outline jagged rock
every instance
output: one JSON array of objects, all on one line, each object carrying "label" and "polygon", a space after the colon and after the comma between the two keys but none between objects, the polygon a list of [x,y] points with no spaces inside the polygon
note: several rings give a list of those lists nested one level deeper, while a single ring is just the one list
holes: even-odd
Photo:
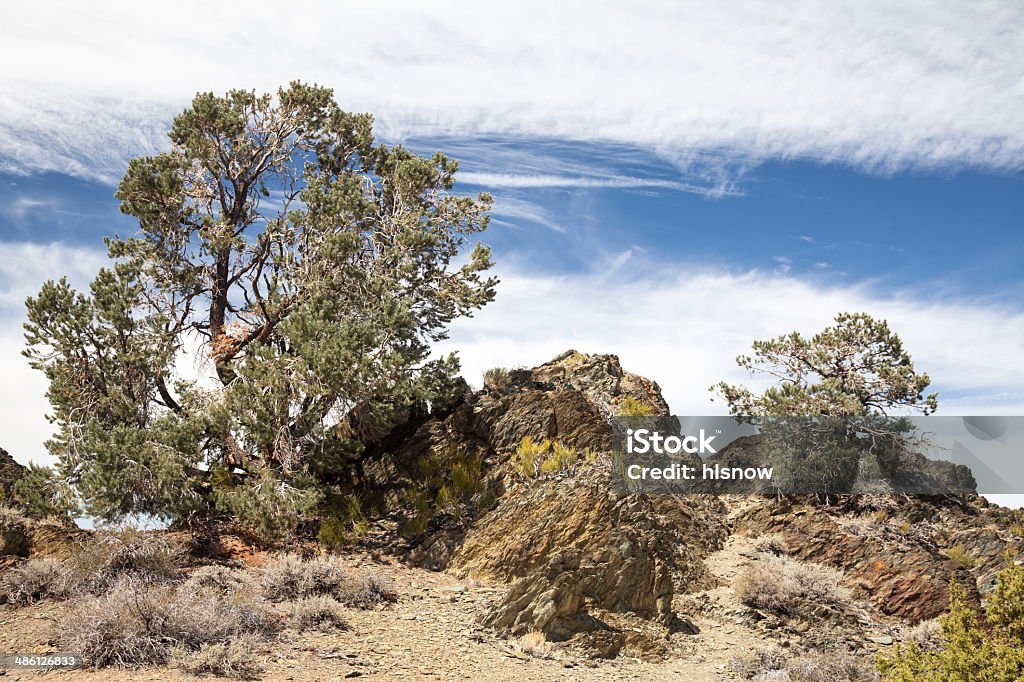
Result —
[{"label": "jagged rock", "polygon": [[10,498],[14,485],[24,474],[26,468],[14,460],[12,456],[5,450],[0,447],[0,501]]}]

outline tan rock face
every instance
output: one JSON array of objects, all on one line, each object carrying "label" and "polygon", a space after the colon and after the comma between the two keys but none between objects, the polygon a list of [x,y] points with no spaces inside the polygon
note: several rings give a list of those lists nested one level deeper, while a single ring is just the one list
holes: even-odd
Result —
[{"label": "tan rock face", "polygon": [[898,617],[913,623],[938,616],[949,607],[949,581],[953,576],[967,589],[969,597],[979,604],[980,600],[973,575],[960,564],[941,554],[935,546],[914,537],[904,537],[897,541],[855,532],[848,526],[841,525],[820,509],[788,509],[767,504],[756,508],[742,519],[738,527],[752,533],[776,533],[783,537],[789,556],[841,568],[846,573],[849,585],[882,614]]}]

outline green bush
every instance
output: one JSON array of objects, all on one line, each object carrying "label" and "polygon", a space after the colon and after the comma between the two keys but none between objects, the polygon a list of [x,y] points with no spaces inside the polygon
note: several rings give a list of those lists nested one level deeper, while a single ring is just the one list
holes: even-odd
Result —
[{"label": "green bush", "polygon": [[917,643],[897,644],[890,655],[878,657],[877,666],[885,682],[969,682],[975,680],[990,682],[1018,682],[1024,678],[1024,567],[1009,563],[999,575],[996,589],[991,596],[985,613],[980,617],[967,601],[966,592],[953,580],[950,584],[950,612],[940,619],[939,646],[934,650],[927,650]]}]

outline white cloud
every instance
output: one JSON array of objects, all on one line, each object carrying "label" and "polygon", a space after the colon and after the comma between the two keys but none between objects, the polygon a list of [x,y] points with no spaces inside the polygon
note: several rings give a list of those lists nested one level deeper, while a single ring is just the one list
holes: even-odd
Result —
[{"label": "white cloud", "polygon": [[84,287],[106,260],[106,253],[101,250],[67,246],[60,242],[45,244],[26,242],[0,242],[0,324],[7,326],[5,320],[7,313],[19,316],[23,313],[25,298],[37,293],[42,283],[49,279],[57,279],[66,275],[73,286]]},{"label": "white cloud", "polygon": [[511,174],[480,172],[464,172],[457,175],[460,182],[494,188],[514,188],[518,189],[557,188],[563,189],[586,188],[642,189],[649,188],[688,192],[719,197],[737,192],[726,187],[708,187],[694,184],[654,178],[617,176],[574,176],[543,174],[539,175]]},{"label": "white cloud", "polygon": [[31,172],[49,170],[113,179],[122,173],[125,158],[159,147],[167,121],[197,89],[268,88],[299,78],[331,85],[346,108],[374,111],[385,135],[503,135],[614,142],[651,148],[684,167],[709,172],[708,150],[739,162],[775,157],[807,157],[883,170],[955,164],[993,168],[1020,168],[1024,155],[1024,44],[1014,27],[1024,25],[1024,5],[1012,1],[987,3],[873,0],[841,3],[764,2],[558,2],[479,3],[466,0],[427,4],[412,2],[344,3],[294,2],[285,10],[265,2],[249,3],[243,13],[230,5],[187,0],[173,4],[37,2],[8,6],[0,33],[0,167]]},{"label": "white cloud", "polygon": [[508,269],[499,273],[501,283],[496,301],[471,319],[459,322],[445,348],[460,351],[466,378],[479,386],[483,371],[492,366],[537,365],[572,347],[585,353],[617,353],[627,369],[658,380],[672,409],[679,414],[721,414],[725,406],[709,401],[708,387],[719,380],[749,382],[749,378],[735,366],[735,356],[749,351],[753,339],[771,338],[795,329],[810,334],[829,324],[836,313],[862,311],[887,319],[913,355],[917,368],[928,372],[940,394],[940,414],[1024,414],[1024,368],[1019,361],[1019,349],[1024,342],[1024,312],[965,301],[926,301],[904,294],[882,297],[862,286],[822,288],[791,275],[759,272],[725,273],[684,265],[668,270],[629,261],[614,279],[603,275],[539,276]]}]

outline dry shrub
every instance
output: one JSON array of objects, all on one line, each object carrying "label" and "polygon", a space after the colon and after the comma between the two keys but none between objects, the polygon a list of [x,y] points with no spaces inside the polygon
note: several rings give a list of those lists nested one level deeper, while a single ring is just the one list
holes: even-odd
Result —
[{"label": "dry shrub", "polygon": [[732,668],[741,678],[748,679],[752,682],[877,682],[878,676],[869,661],[860,659],[844,651],[825,653],[810,653],[797,657],[787,658],[779,651],[759,651],[750,656],[732,662]]},{"label": "dry shrub", "polygon": [[228,642],[203,643],[197,649],[191,650],[178,646],[171,651],[171,661],[173,665],[193,675],[201,676],[209,674],[215,676],[249,680],[258,678],[264,670],[259,654],[260,640],[252,635],[245,635]]},{"label": "dry shrub", "polygon": [[291,624],[300,631],[311,630],[319,630],[324,631],[347,628],[343,605],[332,597],[324,595],[307,596],[291,604],[290,610]]},{"label": "dry shrub", "polygon": [[133,575],[119,579],[104,595],[77,603],[61,624],[63,646],[68,650],[81,652],[94,667],[134,667],[167,663],[173,650],[192,652],[210,644],[227,644],[243,636],[268,637],[280,629],[276,619],[250,595],[240,592],[225,596],[210,590],[194,592],[162,586],[151,586]]},{"label": "dry shrub", "polygon": [[0,505],[0,555],[28,556],[29,548],[28,531],[33,522],[16,508],[5,505]]},{"label": "dry shrub", "polygon": [[519,638],[516,649],[517,648],[523,653],[535,658],[544,659],[551,657],[554,650],[553,646],[547,641],[545,636],[542,632],[536,631],[532,631]]},{"label": "dry shrub", "polygon": [[924,648],[932,648],[937,644],[939,636],[941,632],[941,624],[939,618],[934,618],[922,621],[911,627],[906,628],[902,634],[902,641],[909,643],[916,644]]},{"label": "dry shrub", "polygon": [[367,609],[382,603],[390,603],[397,600],[397,595],[386,579],[369,574],[352,576],[341,561],[330,557],[315,557],[307,561],[295,555],[282,555],[264,569],[261,581],[262,592],[266,598],[274,602],[293,601],[306,597],[322,595],[331,597],[348,606]]},{"label": "dry shrub", "polygon": [[367,573],[341,583],[335,591],[334,596],[347,606],[363,609],[369,609],[379,604],[396,602],[398,597],[390,581],[385,577]]},{"label": "dry shrub", "polygon": [[787,662],[786,669],[792,682],[877,682],[879,676],[870,662],[858,658],[846,652],[841,651],[824,654],[810,654],[793,659]]},{"label": "dry shrub", "polygon": [[850,592],[840,584],[843,577],[841,572],[829,567],[796,561],[785,557],[764,555],[761,559],[749,565],[737,579],[734,588],[742,601],[750,606],[782,613],[791,613],[804,601],[842,606],[850,602]]},{"label": "dry shrub", "polygon": [[195,592],[204,591],[210,591],[223,595],[228,595],[243,590],[251,590],[254,585],[253,579],[243,570],[216,565],[209,565],[196,568],[182,584],[182,589]]},{"label": "dry shrub", "polygon": [[732,659],[729,666],[741,679],[751,679],[758,675],[785,670],[786,657],[780,651],[763,649]]},{"label": "dry shrub", "polygon": [[52,559],[35,559],[26,562],[20,566],[9,571],[4,581],[4,590],[10,602],[21,605],[30,604],[43,599],[62,599],[67,596],[70,585],[70,575],[60,562]]},{"label": "dry shrub", "polygon": [[763,534],[753,540],[753,548],[757,551],[778,556],[786,554],[785,545],[780,535],[775,534]]},{"label": "dry shrub", "polygon": [[92,594],[103,594],[125,576],[130,576],[144,583],[157,584],[166,584],[178,577],[184,561],[181,548],[170,543],[162,536],[133,529],[99,534],[70,560],[68,564],[76,589]]}]

